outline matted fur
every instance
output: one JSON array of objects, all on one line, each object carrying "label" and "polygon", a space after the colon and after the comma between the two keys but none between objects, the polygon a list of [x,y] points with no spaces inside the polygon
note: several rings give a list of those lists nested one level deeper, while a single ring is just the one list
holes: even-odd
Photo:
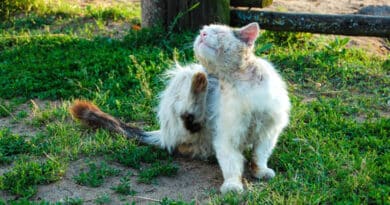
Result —
[{"label": "matted fur", "polygon": [[230,191],[242,191],[243,187],[241,180],[244,162],[243,150],[248,146],[253,146],[252,168],[253,175],[258,178],[271,178],[275,176],[275,172],[266,165],[280,134],[289,121],[290,103],[285,84],[272,65],[265,60],[255,56],[252,48],[260,30],[256,22],[239,29],[235,29],[222,25],[215,25],[205,26],[201,31],[194,44],[194,51],[197,58],[207,71],[217,76],[220,84],[220,96],[217,107],[217,116],[215,124],[215,133],[212,138],[212,144],[224,177],[224,182],[220,189],[222,193]]},{"label": "matted fur", "polygon": [[129,126],[110,115],[102,111],[95,105],[87,101],[76,100],[69,110],[73,117],[87,125],[95,128],[100,127],[122,134],[130,138],[138,138],[141,142],[158,146],[172,152],[180,145],[183,145],[177,150],[183,154],[204,159],[209,157],[214,154],[211,142],[211,138],[214,127],[212,123],[216,117],[214,113],[216,104],[218,97],[218,81],[215,77],[209,76],[201,65],[196,64],[192,64],[184,67],[177,65],[166,73],[170,79],[166,88],[160,95],[160,103],[158,109],[158,116],[160,124],[160,130],[148,132],[145,132],[137,128]]},{"label": "matted fur", "polygon": [[125,124],[125,123],[102,111],[95,105],[92,102],[80,100],[76,100],[73,105],[69,109],[69,111],[74,118],[79,120],[90,127],[97,128],[101,127],[124,135],[130,138],[136,138],[140,141],[149,143],[148,136],[143,131],[138,128]]},{"label": "matted fur", "polygon": [[109,115],[101,111],[95,106],[87,102],[77,101],[70,111],[74,117],[80,119],[90,126],[100,126],[131,137],[135,135],[143,142],[165,148],[171,152],[176,149],[185,154],[195,157],[206,158],[212,155],[216,155],[224,177],[224,182],[221,187],[221,192],[225,193],[229,191],[242,191],[243,187],[241,179],[244,165],[244,159],[243,152],[246,147],[253,147],[253,152],[251,168],[255,177],[260,178],[271,178],[275,176],[275,172],[267,166],[267,162],[276,144],[278,137],[289,121],[290,103],[285,84],[271,63],[254,55],[253,51],[254,43],[260,30],[256,22],[239,29],[235,29],[222,25],[210,25],[203,28],[194,43],[194,53],[201,64],[193,64],[182,67],[178,65],[167,73],[170,79],[165,90],[161,93],[158,114],[160,130],[149,132],[145,132],[129,126]]}]

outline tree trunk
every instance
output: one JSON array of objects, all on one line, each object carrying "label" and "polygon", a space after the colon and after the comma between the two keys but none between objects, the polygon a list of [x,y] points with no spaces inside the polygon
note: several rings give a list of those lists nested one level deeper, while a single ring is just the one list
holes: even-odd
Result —
[{"label": "tree trunk", "polygon": [[231,9],[231,24],[234,26],[242,26],[252,22],[258,22],[261,28],[269,30],[280,31],[308,32],[312,33],[333,34],[357,36],[367,36],[390,37],[390,17],[380,16],[358,15],[330,15],[318,14],[296,13],[271,12],[267,11],[250,11],[238,9]]},{"label": "tree trunk", "polygon": [[148,27],[161,26],[165,25],[166,11],[166,5],[165,0],[142,0],[141,3],[141,14],[142,18],[141,25],[143,27]]}]

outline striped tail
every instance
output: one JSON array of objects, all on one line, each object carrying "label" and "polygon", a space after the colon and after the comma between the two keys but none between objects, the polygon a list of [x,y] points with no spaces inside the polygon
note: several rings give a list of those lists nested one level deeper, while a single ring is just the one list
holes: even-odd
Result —
[{"label": "striped tail", "polygon": [[137,127],[131,126],[100,110],[97,106],[90,102],[80,100],[76,100],[69,110],[72,116],[88,126],[95,128],[104,128],[110,131],[125,135],[127,137],[132,139],[134,138],[142,143],[154,145],[159,145],[159,131],[145,132]]}]

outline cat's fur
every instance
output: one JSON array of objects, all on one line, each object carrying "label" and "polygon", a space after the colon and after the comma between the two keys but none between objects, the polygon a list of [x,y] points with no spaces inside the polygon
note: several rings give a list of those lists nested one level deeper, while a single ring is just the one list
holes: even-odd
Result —
[{"label": "cat's fur", "polygon": [[204,158],[215,154],[223,174],[224,182],[220,189],[223,194],[229,191],[243,191],[243,186],[241,180],[244,162],[243,150],[249,146],[253,148],[252,165],[252,174],[258,178],[271,178],[275,175],[274,171],[267,166],[267,162],[277,141],[279,135],[288,123],[289,119],[290,104],[285,84],[270,63],[253,55],[253,46],[260,30],[256,22],[239,29],[233,29],[227,26],[219,25],[204,26],[194,44],[195,54],[201,65],[195,64],[184,67],[179,66],[170,72],[171,79],[167,87],[162,93],[158,113],[160,125],[160,130],[151,132],[143,132],[137,128],[131,127],[104,113],[88,102],[77,101],[70,109],[73,116],[92,126],[104,127],[131,137],[136,137],[142,142],[156,145],[171,151],[175,149],[183,153]]},{"label": "cat's fur", "polygon": [[253,145],[253,175],[258,178],[271,178],[275,176],[274,171],[267,166],[267,162],[277,141],[279,135],[287,125],[289,120],[290,103],[285,83],[269,62],[255,56],[253,52],[254,43],[259,33],[258,23],[252,23],[238,30],[222,25],[205,26],[201,31],[194,44],[195,55],[208,72],[215,74],[219,79],[221,89],[216,121],[216,132],[212,139],[213,147],[224,177],[224,182],[221,188],[222,193],[232,190],[239,191],[243,190],[241,179],[243,170],[244,158],[242,153],[246,145]]}]

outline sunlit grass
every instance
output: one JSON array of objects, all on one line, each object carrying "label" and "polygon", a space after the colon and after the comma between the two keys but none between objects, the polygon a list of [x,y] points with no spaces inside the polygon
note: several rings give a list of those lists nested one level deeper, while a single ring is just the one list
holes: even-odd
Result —
[{"label": "sunlit grass", "polygon": [[[128,122],[137,122],[147,129],[158,129],[155,113],[158,97],[166,82],[162,74],[173,65],[175,60],[183,64],[194,62],[191,44],[196,33],[167,33],[161,29],[139,30],[129,27],[119,35],[107,29],[113,22],[120,28],[130,22],[136,26],[139,22],[139,5],[94,5],[73,5],[66,1],[32,1],[41,6],[20,9],[6,21],[0,22],[0,117],[12,118],[14,123],[28,121],[24,124],[40,131],[33,136],[28,137],[12,134],[13,130],[2,129],[0,133],[0,163],[11,165],[10,170],[1,176],[1,189],[18,196],[30,197],[35,194],[37,185],[60,180],[70,162],[85,157],[104,156],[106,160],[137,169],[138,182],[151,183],[159,175],[171,175],[176,173],[177,167],[165,151],[139,145],[135,142],[102,130],[91,130],[72,120],[66,110],[74,99],[81,98],[93,101],[104,110]],[[266,204],[316,204],[320,203],[383,204],[389,201],[390,183],[389,93],[390,89],[390,57],[376,56],[360,50],[347,48],[348,38],[331,39],[298,33],[263,32],[255,47],[256,54],[272,61],[287,83],[293,106],[290,125],[282,135],[269,164],[277,171],[277,177],[269,182],[248,183],[248,191],[241,195],[231,194],[223,196],[213,193],[210,197],[210,204]],[[28,100],[36,98],[61,101],[54,106],[38,107]],[[124,194],[134,194],[128,180],[116,185],[116,190]],[[27,103],[30,110],[21,111],[17,109],[23,103]],[[95,203],[102,203],[111,198],[101,197]],[[76,204],[81,204],[82,199],[68,199]],[[161,204],[174,203],[169,199],[164,199]],[[19,183],[18,188],[11,188],[14,183]],[[29,171],[32,175],[24,175],[25,171]]]}]

